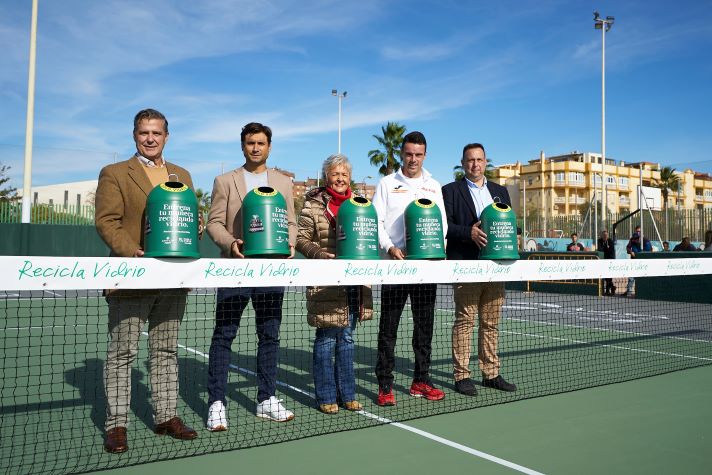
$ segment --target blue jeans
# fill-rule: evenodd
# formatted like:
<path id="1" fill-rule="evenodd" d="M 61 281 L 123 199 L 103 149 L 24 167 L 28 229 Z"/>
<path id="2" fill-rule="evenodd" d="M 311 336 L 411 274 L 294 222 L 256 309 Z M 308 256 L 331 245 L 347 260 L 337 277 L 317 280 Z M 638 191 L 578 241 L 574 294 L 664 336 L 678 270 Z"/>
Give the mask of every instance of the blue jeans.
<path id="1" fill-rule="evenodd" d="M 335 404 L 340 401 L 347 402 L 356 400 L 355 392 L 356 388 L 353 360 L 354 356 L 354 347 L 353 332 L 359 317 L 359 310 L 358 289 L 354 287 L 347 287 L 349 314 L 349 326 L 344 328 L 336 327 L 317 329 L 313 352 L 313 371 L 317 404 Z M 336 363 L 334 365 L 334 352 Z"/>
<path id="2" fill-rule="evenodd" d="M 231 346 L 239 328 L 242 314 L 250 299 L 255 310 L 256 332 L 258 337 L 256 370 L 258 387 L 257 402 L 261 402 L 275 395 L 278 358 L 280 341 L 279 333 L 282 315 L 282 307 L 284 287 L 265 287 L 262 288 L 218 289 L 216 312 L 216 323 L 209 352 L 208 385 L 209 405 L 218 400 L 226 404 L 226 392 L 230 362 Z"/>

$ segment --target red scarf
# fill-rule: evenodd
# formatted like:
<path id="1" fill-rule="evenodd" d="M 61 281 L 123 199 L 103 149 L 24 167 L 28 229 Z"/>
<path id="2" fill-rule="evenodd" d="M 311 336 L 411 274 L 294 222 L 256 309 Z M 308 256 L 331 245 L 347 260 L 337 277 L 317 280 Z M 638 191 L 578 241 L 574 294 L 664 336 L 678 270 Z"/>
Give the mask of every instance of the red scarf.
<path id="1" fill-rule="evenodd" d="M 331 198 L 328 202 L 327 206 L 325 210 L 325 216 L 329 222 L 331 227 L 335 229 L 336 227 L 336 221 L 335 219 L 338 213 L 339 208 L 341 204 L 352 196 L 352 192 L 350 188 L 348 188 L 346 194 L 341 194 L 326 186 L 325 190 L 330 196 Z"/>

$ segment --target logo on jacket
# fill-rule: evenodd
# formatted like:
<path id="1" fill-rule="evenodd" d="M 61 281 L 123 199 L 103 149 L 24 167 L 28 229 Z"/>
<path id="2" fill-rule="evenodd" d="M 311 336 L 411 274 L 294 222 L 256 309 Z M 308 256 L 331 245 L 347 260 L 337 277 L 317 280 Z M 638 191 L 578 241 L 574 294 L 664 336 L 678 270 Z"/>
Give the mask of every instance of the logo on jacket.
<path id="1" fill-rule="evenodd" d="M 390 191 L 393 193 L 407 193 L 408 191 L 407 189 L 402 186 L 404 185 L 399 185 L 397 186 Z"/>

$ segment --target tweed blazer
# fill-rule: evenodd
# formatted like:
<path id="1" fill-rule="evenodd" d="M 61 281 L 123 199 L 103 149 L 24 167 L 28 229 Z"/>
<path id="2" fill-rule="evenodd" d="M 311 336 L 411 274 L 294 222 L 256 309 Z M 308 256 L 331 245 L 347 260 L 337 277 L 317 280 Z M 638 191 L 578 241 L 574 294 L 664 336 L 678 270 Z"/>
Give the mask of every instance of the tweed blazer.
<path id="1" fill-rule="evenodd" d="M 311 191 L 307 194 L 304 205 L 299 218 L 297 240 L 297 250 L 308 258 L 325 259 L 327 253 L 336 254 L 336 234 L 335 229 L 331 227 L 324 213 L 331 197 L 322 187 Z M 307 307 L 307 321 L 309 325 L 317 328 L 340 327 L 347 327 L 349 323 L 349 312 L 347 290 L 344 285 L 337 286 L 308 286 L 306 291 Z M 359 298 L 359 319 L 363 321 L 373 319 L 373 308 L 372 289 L 367 286 L 358 286 L 356 290 Z"/>
<path id="2" fill-rule="evenodd" d="M 145 212 L 147 196 L 154 189 L 140 161 L 135 156 L 127 160 L 104 167 L 100 173 L 95 198 L 95 225 L 98 233 L 111 250 L 110 256 L 132 257 L 135 251 L 144 247 L 144 238 Z M 194 189 L 192 179 L 189 172 L 183 168 L 165 161 L 168 174 L 175 174 L 179 181 Z"/>
<path id="3" fill-rule="evenodd" d="M 207 232 L 220 249 L 222 257 L 231 257 L 231 246 L 238 239 L 243 239 L 243 219 L 242 206 L 244 198 L 249 191 L 246 187 L 244 176 L 245 170 L 244 166 L 215 178 L 211 198 L 211 206 L 208 219 Z M 282 194 L 286 202 L 288 218 L 289 245 L 295 248 L 297 229 L 293 196 L 293 187 L 291 179 L 278 171 L 267 169 L 268 184 Z"/>

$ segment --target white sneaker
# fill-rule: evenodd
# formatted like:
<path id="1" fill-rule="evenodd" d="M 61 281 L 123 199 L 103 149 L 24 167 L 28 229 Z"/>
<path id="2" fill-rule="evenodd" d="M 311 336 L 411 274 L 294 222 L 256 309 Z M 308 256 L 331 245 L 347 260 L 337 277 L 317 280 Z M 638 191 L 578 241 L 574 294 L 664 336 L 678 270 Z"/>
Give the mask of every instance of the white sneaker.
<path id="1" fill-rule="evenodd" d="M 272 396 L 269 399 L 257 404 L 256 413 L 256 417 L 267 419 L 278 422 L 285 422 L 294 419 L 294 413 L 286 409 L 276 397 Z"/>
<path id="2" fill-rule="evenodd" d="M 218 400 L 211 404 L 206 425 L 208 430 L 212 432 L 226 431 L 228 427 L 227 414 L 227 410 L 222 401 Z"/>

